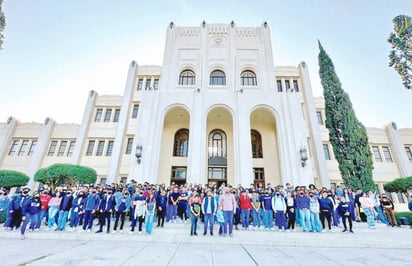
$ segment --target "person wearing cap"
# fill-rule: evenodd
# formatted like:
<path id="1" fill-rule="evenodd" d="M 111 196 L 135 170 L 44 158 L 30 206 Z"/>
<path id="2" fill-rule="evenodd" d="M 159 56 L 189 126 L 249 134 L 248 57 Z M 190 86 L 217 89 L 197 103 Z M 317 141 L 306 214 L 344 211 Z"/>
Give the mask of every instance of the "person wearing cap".
<path id="1" fill-rule="evenodd" d="M 25 201 L 22 207 L 22 216 L 23 224 L 21 228 L 21 239 L 25 239 L 25 231 L 28 225 L 30 224 L 29 229 L 29 231 L 33 231 L 35 228 L 39 219 L 40 215 L 41 207 L 40 196 L 38 193 L 34 193 L 33 197 Z"/>
<path id="2" fill-rule="evenodd" d="M 391 199 L 388 198 L 386 194 L 382 194 L 381 200 L 381 204 L 382 208 L 383 209 L 385 214 L 388 219 L 389 225 L 393 227 L 396 226 L 397 226 L 397 222 L 394 211 L 394 205 Z"/>

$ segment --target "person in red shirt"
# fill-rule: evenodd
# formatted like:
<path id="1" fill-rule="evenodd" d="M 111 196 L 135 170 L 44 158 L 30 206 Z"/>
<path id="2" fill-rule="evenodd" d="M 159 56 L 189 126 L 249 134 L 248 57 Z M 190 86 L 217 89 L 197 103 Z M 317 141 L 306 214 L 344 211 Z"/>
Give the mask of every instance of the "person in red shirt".
<path id="1" fill-rule="evenodd" d="M 48 211 L 48 205 L 51 198 L 50 194 L 49 196 L 49 192 L 47 189 L 43 189 L 45 190 L 41 191 L 40 198 L 41 208 L 40 212 L 40 216 L 35 228 L 35 231 L 38 231 L 40 227 L 41 223 L 43 219 L 46 215 Z M 47 222 L 47 218 L 46 216 L 46 220 Z"/>
<path id="2" fill-rule="evenodd" d="M 240 204 L 241 214 L 242 230 L 248 230 L 249 226 L 250 212 L 252 208 L 251 198 L 250 197 L 247 190 L 242 190 L 240 197 L 239 195 L 239 200 Z"/>

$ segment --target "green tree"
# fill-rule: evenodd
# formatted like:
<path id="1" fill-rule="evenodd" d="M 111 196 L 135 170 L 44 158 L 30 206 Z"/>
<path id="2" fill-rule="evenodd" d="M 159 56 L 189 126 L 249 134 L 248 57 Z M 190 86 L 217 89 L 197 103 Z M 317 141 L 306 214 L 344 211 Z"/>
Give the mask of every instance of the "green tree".
<path id="1" fill-rule="evenodd" d="M 9 170 L 0 170 L 0 187 L 3 187 L 9 189 L 13 187 L 22 186 L 26 186 L 29 181 L 29 177 L 23 173 L 17 171 Z"/>
<path id="2" fill-rule="evenodd" d="M 46 168 L 39 169 L 34 176 L 34 180 L 48 185 L 54 189 L 59 185 L 73 185 L 78 183 L 81 184 L 88 184 L 96 182 L 97 174 L 95 170 L 89 167 L 77 165 L 65 164 L 54 164 Z"/>
<path id="3" fill-rule="evenodd" d="M 392 192 L 397 192 L 395 193 L 401 192 L 406 194 L 409 196 L 410 193 L 409 193 L 412 189 L 412 176 L 410 177 L 402 178 L 398 178 L 394 180 L 391 182 L 384 184 L 384 187 L 385 191 Z"/>
<path id="4" fill-rule="evenodd" d="M 372 159 L 372 155 L 369 147 L 367 134 L 364 126 L 357 119 L 348 94 L 343 90 L 332 61 L 319 42 L 319 47 L 320 51 L 318 56 L 319 64 L 319 72 L 325 100 L 325 111 L 326 119 L 325 124 L 329 131 L 329 138 L 332 145 L 335 157 L 339 164 L 339 169 L 344 182 L 346 186 L 352 189 L 375 190 L 375 186 L 372 177 L 372 172 L 373 166 Z"/>
<path id="5" fill-rule="evenodd" d="M 394 68 L 398 73 L 401 77 L 403 85 L 407 89 L 412 89 L 412 30 L 411 17 L 404 15 L 400 15 L 393 18 L 394 30 L 395 32 L 390 33 L 388 40 L 392 47 L 392 48 L 389 54 L 389 66 Z"/>
<path id="6" fill-rule="evenodd" d="M 2 46 L 4 37 L 3 32 L 5 28 L 6 24 L 6 22 L 4 14 L 2 11 L 2 8 L 3 0 L 0 0 L 0 50 L 2 50 Z"/>

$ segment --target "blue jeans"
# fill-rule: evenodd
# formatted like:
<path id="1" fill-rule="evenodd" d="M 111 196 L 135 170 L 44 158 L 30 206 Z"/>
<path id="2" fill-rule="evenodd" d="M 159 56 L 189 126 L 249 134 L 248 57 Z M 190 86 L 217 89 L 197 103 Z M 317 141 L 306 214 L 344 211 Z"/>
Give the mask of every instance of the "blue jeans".
<path id="1" fill-rule="evenodd" d="M 62 231 L 64 230 L 67 223 L 67 219 L 68 217 L 69 211 L 62 211 L 64 212 L 60 212 L 58 223 L 58 225 L 57 229 Z"/>
<path id="2" fill-rule="evenodd" d="M 298 209 L 298 211 L 301 221 L 302 230 L 305 231 L 311 231 L 310 217 L 310 213 L 309 209 L 304 210 L 302 209 Z"/>
<path id="3" fill-rule="evenodd" d="M 93 221 L 94 217 L 93 210 L 85 210 L 84 218 L 83 229 L 84 230 L 88 229 L 92 229 Z"/>
<path id="4" fill-rule="evenodd" d="M 208 233 L 207 232 L 208 223 L 209 225 L 211 234 L 213 233 L 214 217 L 213 213 L 208 213 L 210 214 L 204 214 L 204 234 Z"/>
<path id="5" fill-rule="evenodd" d="M 374 208 L 377 213 L 377 217 L 375 217 L 383 223 L 386 224 L 388 224 L 388 222 L 387 218 L 384 214 L 381 206 L 375 206 Z"/>
<path id="6" fill-rule="evenodd" d="M 322 231 L 321 223 L 320 222 L 319 213 L 315 213 L 310 211 L 310 220 L 311 228 L 313 231 L 320 232 Z"/>
<path id="7" fill-rule="evenodd" d="M 256 227 L 260 227 L 260 214 L 261 210 L 260 208 L 257 212 L 253 207 L 252 209 L 252 218 L 253 226 Z"/>
<path id="8" fill-rule="evenodd" d="M 232 234 L 233 232 L 233 224 L 234 212 L 232 211 L 223 211 L 224 219 L 225 219 L 224 226 L 223 230 L 225 235 L 229 234 L 227 233 Z"/>
<path id="9" fill-rule="evenodd" d="M 29 223 L 30 223 L 30 230 L 33 230 L 36 226 L 38 222 L 39 218 L 39 213 L 33 214 L 26 213 L 25 220 L 23 221 L 23 225 L 21 227 L 21 235 L 24 235 L 25 233 L 26 228 Z"/>
<path id="10" fill-rule="evenodd" d="M 241 216 L 242 228 L 248 228 L 249 224 L 250 214 L 250 210 L 246 209 L 241 209 Z"/>
<path id="11" fill-rule="evenodd" d="M 42 221 L 45 216 L 46 216 L 47 210 L 41 210 L 39 215 L 39 219 L 37 223 L 36 228 L 40 228 L 41 224 Z"/>
<path id="12" fill-rule="evenodd" d="M 367 220 L 368 227 L 374 227 L 375 225 L 374 220 L 375 216 L 374 218 L 374 212 L 372 208 L 363 208 L 363 210 L 366 216 Z"/>
<path id="13" fill-rule="evenodd" d="M 270 229 L 273 228 L 273 211 L 271 210 L 264 210 L 263 213 L 263 223 L 266 229 Z"/>
<path id="14" fill-rule="evenodd" d="M 152 210 L 152 212 L 147 212 L 146 214 L 146 218 L 145 223 L 146 233 L 150 235 L 151 234 L 154 221 L 154 218 L 155 214 Z"/>
<path id="15" fill-rule="evenodd" d="M 59 207 L 57 207 L 51 206 L 53 207 L 49 207 L 48 214 L 49 219 L 48 220 L 48 227 L 51 228 L 55 223 L 56 222 L 55 217 L 57 214 L 59 210 Z"/>
<path id="16" fill-rule="evenodd" d="M 280 229 L 286 229 L 287 225 L 286 224 L 286 215 L 284 211 L 280 210 L 278 211 L 276 211 L 276 224 L 279 230 Z"/>
<path id="17" fill-rule="evenodd" d="M 198 216 L 197 216 L 193 214 L 191 214 L 191 235 L 198 233 L 196 232 L 197 228 L 198 220 L 199 219 Z"/>

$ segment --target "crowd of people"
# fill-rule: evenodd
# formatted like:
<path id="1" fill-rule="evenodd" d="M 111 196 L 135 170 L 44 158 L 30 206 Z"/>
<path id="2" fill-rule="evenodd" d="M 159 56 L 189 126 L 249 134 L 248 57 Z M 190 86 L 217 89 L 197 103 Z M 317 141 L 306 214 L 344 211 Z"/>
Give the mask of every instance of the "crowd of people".
<path id="1" fill-rule="evenodd" d="M 104 233 L 123 233 L 126 220 L 130 223 L 130 234 L 143 232 L 143 224 L 145 234 L 150 235 L 154 224 L 158 227 L 164 227 L 164 223 L 191 223 L 190 236 L 196 236 L 201 229 L 204 235 L 213 235 L 215 226 L 219 226 L 218 235 L 224 237 L 232 237 L 235 230 L 295 231 L 295 225 L 300 227 L 302 232 L 321 232 L 343 226 L 343 232 L 353 233 L 353 222 L 367 222 L 369 228 L 374 229 L 375 223 L 380 222 L 393 227 L 397 225 L 392 200 L 385 194 L 380 195 L 372 191 L 354 191 L 338 186 L 334 188 L 318 188 L 313 185 L 292 187 L 288 182 L 285 187 L 280 185 L 273 188 L 269 182 L 266 187 L 252 185 L 248 187 L 224 185 L 177 185 L 173 183 L 167 187 L 163 184 L 154 185 L 147 183 L 140 184 L 133 180 L 128 184 L 61 186 L 54 189 L 44 186 L 37 191 L 31 192 L 30 188 L 23 188 L 10 197 L 5 189 L 0 189 L 0 218 L 3 211 L 6 217 L 4 225 L 5 230 L 21 230 L 21 239 L 24 239 L 26 230 L 37 231 L 43 226 L 46 230 L 87 232 Z M 199 221 L 203 221 L 203 228 L 198 229 Z"/>

